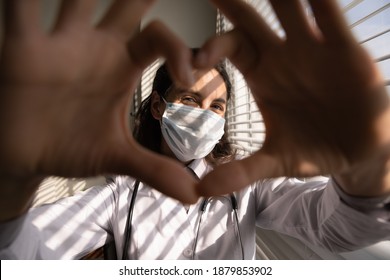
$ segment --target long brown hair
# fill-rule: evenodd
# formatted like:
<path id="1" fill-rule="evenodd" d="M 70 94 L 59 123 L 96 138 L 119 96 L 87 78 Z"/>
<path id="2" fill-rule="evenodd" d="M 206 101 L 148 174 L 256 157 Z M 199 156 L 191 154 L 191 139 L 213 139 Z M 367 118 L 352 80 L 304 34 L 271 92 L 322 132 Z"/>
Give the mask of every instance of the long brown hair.
<path id="1" fill-rule="evenodd" d="M 155 152 L 160 153 L 162 136 L 160 125 L 159 121 L 154 118 L 151 113 L 151 99 L 152 93 L 146 99 L 141 102 L 140 107 L 135 116 L 135 124 L 133 134 L 134 138 L 143 146 Z M 236 154 L 236 151 L 228 140 L 227 129 L 225 124 L 225 133 L 209 155 L 205 157 L 209 163 L 215 166 L 233 160 Z M 166 64 L 162 64 L 157 71 L 153 83 L 152 92 L 156 91 L 161 97 L 165 98 L 169 90 L 172 86 L 173 82 L 168 71 Z M 230 80 L 223 63 L 222 62 L 214 67 L 224 80 L 227 90 L 227 100 L 230 100 L 232 92 L 232 86 Z"/>

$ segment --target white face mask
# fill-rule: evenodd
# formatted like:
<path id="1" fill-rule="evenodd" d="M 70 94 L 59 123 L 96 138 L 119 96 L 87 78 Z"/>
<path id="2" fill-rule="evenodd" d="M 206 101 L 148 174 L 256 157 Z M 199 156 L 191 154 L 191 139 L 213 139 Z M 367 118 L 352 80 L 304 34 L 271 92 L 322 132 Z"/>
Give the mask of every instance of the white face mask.
<path id="1" fill-rule="evenodd" d="M 225 119 L 222 117 L 211 111 L 175 103 L 166 103 L 166 108 L 162 117 L 161 126 L 162 135 L 170 148 L 175 155 L 180 161 L 185 162 L 195 159 L 199 159 L 204 157 L 210 153 L 224 134 L 224 129 Z"/>

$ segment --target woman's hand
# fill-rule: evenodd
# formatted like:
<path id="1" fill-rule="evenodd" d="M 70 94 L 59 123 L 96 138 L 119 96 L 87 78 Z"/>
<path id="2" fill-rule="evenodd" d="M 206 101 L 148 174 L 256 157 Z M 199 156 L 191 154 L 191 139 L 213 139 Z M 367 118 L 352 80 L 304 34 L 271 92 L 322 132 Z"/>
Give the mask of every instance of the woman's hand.
<path id="1" fill-rule="evenodd" d="M 242 188 L 261 178 L 284 176 L 292 176 L 305 177 L 320 174 L 335 174 L 346 192 L 354 195 L 369 196 L 390 193 L 390 185 L 386 180 L 390 138 L 390 121 L 389 98 L 386 92 L 382 78 L 372 60 L 351 34 L 335 1 L 326 0 L 322 1 L 309 0 L 316 22 L 308 18 L 299 0 L 274 0 L 270 1 L 287 35 L 282 39 L 271 29 L 254 9 L 241 0 L 211 0 L 233 24 L 235 28 L 226 34 L 213 38 L 206 43 L 196 60 L 196 66 L 209 67 L 223 57 L 228 57 L 243 74 L 262 114 L 266 129 L 266 139 L 261 149 L 248 158 L 222 166 L 204 178 L 199 187 L 199 194 L 210 195 L 229 192 Z M 363 186 L 361 179 L 370 178 Z"/>
<path id="2" fill-rule="evenodd" d="M 139 21 L 154 1 L 146 0 L 116 0 L 95 27 L 91 24 L 96 1 L 63 1 L 52 31 L 48 34 L 41 26 L 41 8 L 39 0 L 19 1 L 14 0 L 5 2 L 5 34 L 2 49 L 0 71 L 0 174 L 2 185 L 0 190 L 8 194 L 1 196 L 8 206 L 2 203 L 1 213 L 8 213 L 12 217 L 11 208 L 23 202 L 11 201 L 12 193 L 27 193 L 25 200 L 32 195 L 36 187 L 29 187 L 28 180 L 42 176 L 53 175 L 72 177 L 83 177 L 106 173 L 127 174 L 138 178 L 165 193 L 186 202 L 193 202 L 196 198 L 193 178 L 177 163 L 157 155 L 140 147 L 131 136 L 129 124 L 130 104 L 143 69 L 160 56 L 165 57 L 176 81 L 188 85 L 191 81 L 191 51 L 171 32 L 159 22 L 154 22 L 139 33 Z"/>

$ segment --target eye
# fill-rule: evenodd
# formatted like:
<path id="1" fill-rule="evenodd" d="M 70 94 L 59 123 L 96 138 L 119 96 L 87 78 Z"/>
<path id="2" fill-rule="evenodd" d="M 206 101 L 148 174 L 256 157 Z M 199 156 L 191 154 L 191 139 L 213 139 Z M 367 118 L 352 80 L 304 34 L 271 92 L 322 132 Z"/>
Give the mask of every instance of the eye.
<path id="1" fill-rule="evenodd" d="M 180 100 L 182 104 L 190 106 L 199 106 L 198 102 L 196 98 L 192 96 L 182 96 Z"/>
<path id="2" fill-rule="evenodd" d="M 219 103 L 215 103 L 211 105 L 211 109 L 215 112 L 217 113 L 221 113 L 222 111 L 222 114 L 225 110 L 225 106 Z"/>

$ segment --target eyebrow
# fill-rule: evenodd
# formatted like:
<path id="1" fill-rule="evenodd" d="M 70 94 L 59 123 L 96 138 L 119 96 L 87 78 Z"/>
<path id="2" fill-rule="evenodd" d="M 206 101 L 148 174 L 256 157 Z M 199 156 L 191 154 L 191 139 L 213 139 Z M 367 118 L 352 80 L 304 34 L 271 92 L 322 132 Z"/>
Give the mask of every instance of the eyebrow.
<path id="1" fill-rule="evenodd" d="M 197 91 L 194 91 L 190 89 L 181 88 L 177 88 L 177 91 L 178 89 L 179 93 L 183 93 L 185 92 L 193 94 L 197 96 L 198 97 L 202 97 L 202 94 Z M 222 98 L 216 98 L 218 99 L 214 99 L 213 102 L 219 102 L 225 104 L 227 103 L 226 99 Z"/>
<path id="2" fill-rule="evenodd" d="M 226 104 L 226 100 L 223 98 L 218 98 L 212 101 L 216 102 L 214 101 L 219 102 L 225 104 Z"/>

